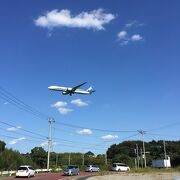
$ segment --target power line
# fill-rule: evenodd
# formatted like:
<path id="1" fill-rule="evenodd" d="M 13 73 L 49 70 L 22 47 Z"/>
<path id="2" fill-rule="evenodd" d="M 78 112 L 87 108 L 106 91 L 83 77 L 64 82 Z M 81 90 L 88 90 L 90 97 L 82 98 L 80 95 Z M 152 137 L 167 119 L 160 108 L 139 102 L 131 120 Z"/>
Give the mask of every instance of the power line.
<path id="1" fill-rule="evenodd" d="M 21 128 L 19 129 L 22 130 L 22 131 L 30 133 L 34 135 L 40 136 L 46 138 L 48 137 L 45 136 L 34 132 Z M 15 127 L 16 129 L 16 126 L 12 125 L 2 121 L 0 121 L 1 124 L 4 124 L 11 127 Z"/>
<path id="2" fill-rule="evenodd" d="M 83 147 L 76 146 L 72 145 L 74 146 L 70 145 L 68 145 L 61 143 L 56 144 L 58 147 L 58 145 L 62 146 L 69 147 L 77 149 L 79 148 L 82 149 L 89 149 L 87 150 L 92 149 L 94 150 L 94 147 L 87 147 L 89 146 Z M 96 150 L 104 150 L 104 148 L 96 148 Z"/>
<path id="3" fill-rule="evenodd" d="M 0 129 L 7 132 L 17 134 L 24 136 L 27 136 L 35 139 L 39 139 L 44 140 L 45 138 L 36 137 L 25 134 L 18 132 L 14 131 L 10 131 L 6 130 L 0 126 Z M 20 128 L 19 129 L 20 131 Z"/>
<path id="4" fill-rule="evenodd" d="M 61 124 L 61 125 L 74 128 L 83 129 L 90 129 L 95 131 L 108 132 L 121 133 L 125 133 L 136 132 L 138 131 L 128 131 L 116 130 L 112 130 L 102 129 L 87 127 L 74 125 L 72 124 L 63 123 L 58 121 L 56 121 L 57 124 Z"/>
<path id="5" fill-rule="evenodd" d="M 24 102 L 18 98 L 16 97 L 6 90 L 4 88 L 0 87 L 0 98 L 5 99 L 3 100 L 10 102 L 8 103 L 12 104 L 18 108 L 32 114 L 37 117 L 40 118 L 44 118 L 42 119 L 46 118 L 46 120 L 48 116 L 41 112 L 29 105 Z"/>
<path id="6" fill-rule="evenodd" d="M 0 134 L 0 136 L 11 139 L 18 140 L 19 138 L 20 137 L 16 137 L 5 135 Z M 38 140 L 26 139 L 27 138 L 23 139 L 24 140 L 30 141 L 33 142 L 42 142 Z"/>
<path id="7" fill-rule="evenodd" d="M 175 126 L 180 125 L 180 122 L 176 122 L 172 123 L 162 126 L 152 129 L 148 130 L 148 132 L 156 131 L 159 130 L 164 129 Z"/>
<path id="8" fill-rule="evenodd" d="M 151 133 L 145 133 L 149 135 L 159 136 L 163 136 L 176 137 L 180 137 L 180 136 L 172 135 L 161 134 Z"/>

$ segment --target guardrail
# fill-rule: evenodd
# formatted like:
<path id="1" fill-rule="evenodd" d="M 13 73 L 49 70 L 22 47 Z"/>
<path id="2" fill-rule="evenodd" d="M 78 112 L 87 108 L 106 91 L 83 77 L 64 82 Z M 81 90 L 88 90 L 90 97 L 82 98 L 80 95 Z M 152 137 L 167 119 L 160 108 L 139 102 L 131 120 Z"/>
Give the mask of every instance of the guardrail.
<path id="1" fill-rule="evenodd" d="M 0 175 L 7 175 L 11 176 L 11 175 L 16 173 L 16 171 L 15 170 L 11 170 L 9 171 L 0 171 Z M 46 170 L 48 169 L 36 169 L 36 171 L 35 169 L 36 173 L 43 172 L 51 172 L 52 170 L 53 169 Z M 57 171 L 61 169 L 56 169 Z"/>

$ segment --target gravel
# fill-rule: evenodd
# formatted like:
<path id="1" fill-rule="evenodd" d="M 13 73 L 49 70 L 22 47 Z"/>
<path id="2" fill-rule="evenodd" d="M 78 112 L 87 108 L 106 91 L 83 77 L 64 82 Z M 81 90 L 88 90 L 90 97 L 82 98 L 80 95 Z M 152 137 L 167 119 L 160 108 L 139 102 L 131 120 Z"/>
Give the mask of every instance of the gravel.
<path id="1" fill-rule="evenodd" d="M 96 176 L 88 178 L 88 180 L 180 180 L 180 173 L 173 172 L 171 173 L 151 173 L 147 174 L 143 173 L 137 173 L 121 174 L 122 173 L 117 174 L 101 176 Z"/>

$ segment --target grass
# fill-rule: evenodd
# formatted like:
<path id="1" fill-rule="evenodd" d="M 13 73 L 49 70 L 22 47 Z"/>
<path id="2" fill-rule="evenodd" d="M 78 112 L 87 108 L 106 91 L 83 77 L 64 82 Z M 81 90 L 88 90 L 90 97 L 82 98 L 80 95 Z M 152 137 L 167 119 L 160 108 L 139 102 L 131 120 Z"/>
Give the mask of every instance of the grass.
<path id="1" fill-rule="evenodd" d="M 148 168 L 144 168 L 134 169 L 136 168 L 131 169 L 131 171 L 129 172 L 134 173 L 161 173 L 176 172 L 180 172 L 180 167 L 174 168 L 154 168 L 146 167 Z"/>
<path id="2" fill-rule="evenodd" d="M 149 168 L 151 167 L 144 168 L 140 168 L 138 169 L 132 168 L 130 172 L 126 172 L 129 173 L 167 173 L 176 172 L 180 172 L 180 165 L 179 167 L 173 168 Z M 115 173 L 116 172 L 110 171 L 102 170 L 97 174 L 100 176 L 107 175 Z M 120 173 L 122 172 L 118 172 L 116 173 Z"/>

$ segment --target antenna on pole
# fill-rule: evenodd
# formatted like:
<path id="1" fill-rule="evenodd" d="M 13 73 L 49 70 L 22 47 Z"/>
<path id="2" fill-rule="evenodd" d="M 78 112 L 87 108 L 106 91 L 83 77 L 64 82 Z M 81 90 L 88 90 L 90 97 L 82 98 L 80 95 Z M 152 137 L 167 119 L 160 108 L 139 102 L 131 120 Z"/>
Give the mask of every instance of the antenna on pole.
<path id="1" fill-rule="evenodd" d="M 55 122 L 54 118 L 48 118 L 49 126 L 48 140 L 48 151 L 47 164 L 47 170 L 49 173 L 49 167 L 50 153 L 52 145 L 51 132 L 51 126 L 52 122 Z"/>

